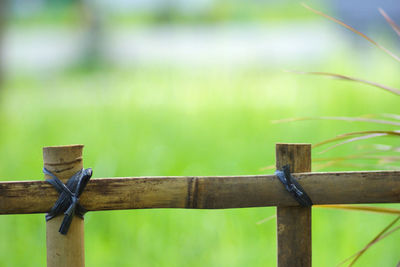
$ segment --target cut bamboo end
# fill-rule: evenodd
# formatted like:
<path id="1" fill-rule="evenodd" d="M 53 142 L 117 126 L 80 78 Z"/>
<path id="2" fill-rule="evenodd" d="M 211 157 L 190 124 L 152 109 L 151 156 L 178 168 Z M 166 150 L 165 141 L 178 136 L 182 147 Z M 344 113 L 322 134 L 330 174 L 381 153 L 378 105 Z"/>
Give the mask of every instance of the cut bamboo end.
<path id="1" fill-rule="evenodd" d="M 292 144 L 276 143 L 276 168 L 281 169 L 285 164 L 290 164 L 290 171 L 293 173 L 307 172 L 311 172 L 311 148 L 312 148 L 311 144 L 303 144 L 295 143 L 297 144 Z"/>
<path id="2" fill-rule="evenodd" d="M 84 220 L 75 216 L 73 219 L 67 234 L 63 235 L 59 233 L 59 229 L 64 216 L 58 216 L 46 222 L 46 235 L 47 257 L 47 267 L 67 267 L 69 266 L 84 267 Z M 65 183 L 69 178 L 83 167 L 82 157 L 83 145 L 71 145 L 69 146 L 65 146 L 43 147 L 43 153 L 44 167 L 54 174 Z M 51 178 L 46 175 L 45 178 Z"/>
<path id="3" fill-rule="evenodd" d="M 81 169 L 83 168 L 82 153 L 84 145 L 69 145 L 67 146 L 52 146 L 43 148 L 43 155 L 44 167 L 57 176 L 61 180 L 64 182 Z M 46 176 L 46 178 L 52 178 L 47 176 Z"/>

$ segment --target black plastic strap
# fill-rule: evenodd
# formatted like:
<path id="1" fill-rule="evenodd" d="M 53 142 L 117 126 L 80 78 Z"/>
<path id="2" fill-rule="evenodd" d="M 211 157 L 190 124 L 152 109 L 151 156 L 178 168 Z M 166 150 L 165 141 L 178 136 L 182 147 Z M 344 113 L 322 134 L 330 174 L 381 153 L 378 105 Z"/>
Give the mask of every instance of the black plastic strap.
<path id="1" fill-rule="evenodd" d="M 292 194 L 296 200 L 301 206 L 308 207 L 313 205 L 312 201 L 301 186 L 293 177 L 290 172 L 290 165 L 286 165 L 282 167 L 282 170 L 276 170 L 275 173 L 279 179 L 283 184 L 288 192 Z"/>
<path id="2" fill-rule="evenodd" d="M 60 234 L 66 235 L 72 221 L 73 216 L 75 215 L 82 218 L 87 211 L 84 207 L 81 206 L 79 202 L 79 198 L 92 175 L 92 168 L 82 169 L 73 175 L 65 184 L 55 175 L 45 168 L 43 168 L 43 172 L 48 175 L 54 178 L 50 179 L 46 179 L 47 182 L 54 186 L 56 190 L 60 193 L 59 197 L 49 212 L 46 216 L 46 222 L 57 216 L 61 214 L 65 215 L 59 230 Z"/>

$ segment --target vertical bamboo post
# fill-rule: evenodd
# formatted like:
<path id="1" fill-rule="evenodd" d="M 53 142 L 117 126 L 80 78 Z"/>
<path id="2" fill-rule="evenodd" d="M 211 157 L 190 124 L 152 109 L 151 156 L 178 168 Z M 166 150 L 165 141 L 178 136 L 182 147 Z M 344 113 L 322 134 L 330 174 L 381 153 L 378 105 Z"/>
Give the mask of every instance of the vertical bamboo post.
<path id="1" fill-rule="evenodd" d="M 277 229 L 278 267 L 311 267 L 311 207 L 305 207 L 296 206 L 292 207 L 283 207 L 277 206 Z M 291 172 L 311 172 L 311 144 L 276 144 L 276 168 L 281 169 L 285 164 L 290 164 Z"/>
<path id="2" fill-rule="evenodd" d="M 67 235 L 63 235 L 59 233 L 59 229 L 64 216 L 58 216 L 46 222 L 46 236 L 47 258 L 47 267 L 68 267 L 72 266 L 77 267 L 84 267 L 84 220 L 74 216 Z M 83 167 L 82 156 L 83 145 L 72 145 L 66 146 L 43 147 L 43 155 L 44 167 L 54 174 L 64 183 L 74 174 Z M 51 178 L 46 175 L 45 178 Z"/>

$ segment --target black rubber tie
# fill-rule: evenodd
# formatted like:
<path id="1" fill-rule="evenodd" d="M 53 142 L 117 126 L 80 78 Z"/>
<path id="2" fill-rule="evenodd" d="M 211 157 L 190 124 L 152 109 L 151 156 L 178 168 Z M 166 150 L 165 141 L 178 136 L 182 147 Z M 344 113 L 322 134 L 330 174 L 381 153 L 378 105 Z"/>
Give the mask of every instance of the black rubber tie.
<path id="1" fill-rule="evenodd" d="M 309 207 L 313 205 L 311 198 L 307 195 L 305 191 L 301 186 L 293 177 L 290 172 L 290 165 L 286 165 L 282 167 L 282 170 L 276 170 L 275 173 L 279 179 L 285 187 L 287 191 L 293 195 L 296 200 L 300 205 L 305 207 Z"/>
<path id="2" fill-rule="evenodd" d="M 54 205 L 51 209 L 46 215 L 46 221 L 48 221 L 59 215 L 63 214 L 65 215 L 59 230 L 60 234 L 66 235 L 72 221 L 74 215 L 75 215 L 83 219 L 84 214 L 88 211 L 83 207 L 79 204 L 79 198 L 92 175 L 92 168 L 82 169 L 69 178 L 66 184 L 65 184 L 55 175 L 45 168 L 43 168 L 43 172 L 48 175 L 54 178 L 50 179 L 45 180 L 52 185 L 60 194 L 57 200 Z"/>

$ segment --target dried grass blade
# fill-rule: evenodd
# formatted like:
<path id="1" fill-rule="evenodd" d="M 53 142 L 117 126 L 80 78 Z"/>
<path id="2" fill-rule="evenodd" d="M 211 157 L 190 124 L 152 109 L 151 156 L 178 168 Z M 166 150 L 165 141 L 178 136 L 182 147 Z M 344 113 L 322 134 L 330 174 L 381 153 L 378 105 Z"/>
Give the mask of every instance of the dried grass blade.
<path id="1" fill-rule="evenodd" d="M 260 171 L 271 170 L 275 170 L 276 166 L 274 165 L 271 165 L 267 166 L 260 168 Z"/>
<path id="2" fill-rule="evenodd" d="M 335 162 L 340 161 L 344 161 L 344 160 L 360 158 L 364 157 L 367 153 L 363 154 L 365 153 L 361 154 L 355 154 L 346 156 L 338 157 L 319 158 L 317 158 L 313 159 L 313 162 L 330 161 L 330 162 L 335 161 Z"/>
<path id="3" fill-rule="evenodd" d="M 358 154 L 347 157 L 340 158 L 322 158 L 313 160 L 313 169 L 319 170 L 333 165 L 346 167 L 359 168 L 364 168 L 364 167 L 380 169 L 399 170 L 400 166 L 392 165 L 387 165 L 393 163 L 400 163 L 400 157 L 394 156 L 381 156 L 375 155 L 365 156 Z M 353 160 L 356 159 L 360 159 L 377 161 L 377 164 L 373 164 L 367 163 L 369 164 L 352 163 L 344 162 L 349 160 Z M 318 161 L 320 163 L 314 163 Z"/>
<path id="4" fill-rule="evenodd" d="M 373 239 L 361 250 L 347 258 L 341 262 L 336 266 L 338 266 L 342 265 L 351 259 L 354 258 L 352 262 L 351 262 L 349 266 L 352 266 L 365 251 L 374 244 L 385 237 L 389 236 L 388 235 L 387 233 L 385 236 L 383 236 L 398 220 L 399 222 L 400 216 L 399 216 L 395 219 L 388 225 Z M 395 232 L 393 230 L 396 230 L 400 227 L 397 227 L 391 231 L 390 233 L 391 233 Z"/>
<path id="5" fill-rule="evenodd" d="M 358 253 L 351 263 L 350 262 L 349 267 L 353 266 L 355 263 L 366 251 L 368 249 L 373 245 L 380 241 L 381 240 L 385 238 L 396 231 L 400 229 L 400 226 L 398 226 L 396 227 L 390 231 L 384 234 L 383 234 L 378 238 L 377 238 L 369 243 L 367 246 L 360 251 Z"/>
<path id="6" fill-rule="evenodd" d="M 400 126 L 400 122 L 390 121 L 389 120 L 373 119 L 362 117 L 331 117 L 327 116 L 329 117 L 309 117 L 291 118 L 279 120 L 273 120 L 272 123 L 276 123 L 291 122 L 307 120 L 333 120 L 352 121 L 367 122 L 372 123 L 385 124 L 389 125 Z"/>
<path id="7" fill-rule="evenodd" d="M 350 136 L 359 135 L 363 135 L 380 134 L 389 135 L 400 136 L 400 131 L 361 131 L 357 132 L 354 132 L 346 133 L 324 141 L 318 143 L 312 146 L 314 147 L 314 148 L 325 144 L 341 140 L 349 138 Z"/>
<path id="8" fill-rule="evenodd" d="M 373 150 L 372 151 L 370 150 L 368 151 L 363 153 L 353 154 L 345 156 L 336 157 L 318 158 L 313 159 L 313 162 L 330 161 L 341 161 L 353 159 L 371 159 L 396 160 L 400 160 L 400 156 L 392 156 L 376 155 L 372 155 L 370 154 L 377 152 Z"/>
<path id="9" fill-rule="evenodd" d="M 400 62 L 400 58 L 390 51 L 367 36 L 350 26 L 341 21 L 330 16 L 320 11 L 314 9 L 303 3 L 302 2 L 303 7 L 304 7 L 317 14 L 322 16 L 339 24 L 353 32 L 359 35 L 364 38 L 371 43 L 389 55 L 397 61 Z"/>
<path id="10" fill-rule="evenodd" d="M 326 168 L 337 164 L 337 162 L 335 161 L 330 161 L 326 163 L 320 163 L 314 164 L 313 162 L 312 168 L 314 171 L 318 171 Z"/>
<path id="11" fill-rule="evenodd" d="M 344 167 L 357 168 L 373 168 L 377 170 L 391 170 L 391 171 L 395 170 L 400 170 L 400 167 L 396 166 L 385 165 L 379 164 L 380 165 L 362 164 L 354 164 L 344 163 L 340 163 L 340 165 Z"/>
<path id="12" fill-rule="evenodd" d="M 314 205 L 313 207 L 329 208 L 334 209 L 352 210 L 356 210 L 370 212 L 378 213 L 391 214 L 400 215 L 400 209 L 387 208 L 383 208 L 370 206 L 360 206 L 340 205 Z"/>
<path id="13" fill-rule="evenodd" d="M 394 119 L 396 120 L 400 120 L 400 115 L 396 114 L 391 114 L 385 113 L 380 116 L 382 116 L 388 118 Z"/>
<path id="14" fill-rule="evenodd" d="M 374 159 L 378 159 L 380 164 L 397 163 L 395 162 L 399 163 L 400 161 L 400 156 L 375 156 L 371 155 L 371 156 L 367 158 Z"/>
<path id="15" fill-rule="evenodd" d="M 381 14 L 390 25 L 395 32 L 400 36 L 400 28 L 387 14 L 382 8 L 379 8 L 379 11 Z"/>
<path id="16" fill-rule="evenodd" d="M 271 216 L 270 216 L 264 219 L 259 221 L 256 223 L 257 225 L 265 223 L 275 218 L 276 218 L 277 215 L 276 214 Z"/>
<path id="17" fill-rule="evenodd" d="M 368 134 L 370 135 L 366 135 L 358 137 L 351 138 L 347 140 L 331 146 L 324 150 L 318 153 L 322 154 L 332 149 L 342 145 L 357 141 L 373 138 L 388 135 L 386 134 Z"/>
<path id="18" fill-rule="evenodd" d="M 291 71 L 291 72 L 299 74 L 305 74 L 318 75 L 331 77 L 339 79 L 357 82 L 377 87 L 395 94 L 400 96 L 400 90 L 396 88 L 391 87 L 378 83 L 362 79 L 357 78 L 334 73 L 324 72 L 307 72 Z"/>
<path id="19" fill-rule="evenodd" d="M 376 145 L 373 145 L 376 150 L 381 151 L 387 151 L 400 152 L 400 146 L 395 146 L 379 144 L 374 144 Z"/>

